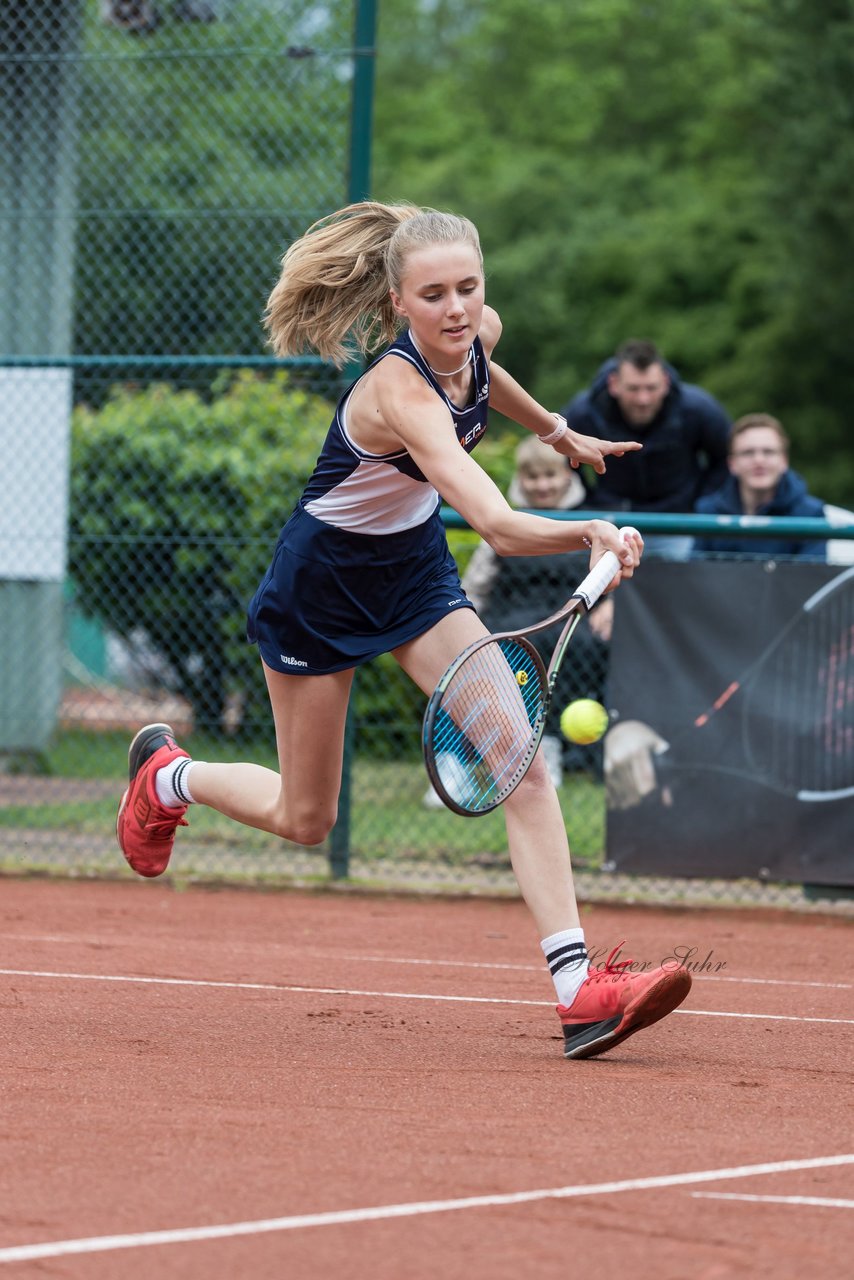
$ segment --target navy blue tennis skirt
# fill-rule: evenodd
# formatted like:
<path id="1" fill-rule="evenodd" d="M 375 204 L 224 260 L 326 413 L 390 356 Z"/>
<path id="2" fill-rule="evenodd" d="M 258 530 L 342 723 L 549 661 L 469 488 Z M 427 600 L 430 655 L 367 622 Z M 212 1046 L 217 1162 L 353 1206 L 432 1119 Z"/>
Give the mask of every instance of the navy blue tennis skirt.
<path id="1" fill-rule="evenodd" d="M 298 506 L 282 530 L 271 563 L 248 607 L 247 639 L 258 646 L 263 662 L 276 671 L 293 674 L 322 674 L 355 667 L 426 632 L 444 616 L 460 607 L 474 608 L 464 593 L 439 514 L 412 530 L 381 536 L 351 533 L 322 522 Z"/>

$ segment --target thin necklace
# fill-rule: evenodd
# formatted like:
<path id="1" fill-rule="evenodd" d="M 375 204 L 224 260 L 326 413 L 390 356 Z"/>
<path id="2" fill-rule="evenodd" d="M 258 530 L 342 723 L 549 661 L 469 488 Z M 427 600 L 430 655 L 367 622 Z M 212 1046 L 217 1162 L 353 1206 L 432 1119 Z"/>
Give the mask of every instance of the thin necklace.
<path id="1" fill-rule="evenodd" d="M 463 372 L 472 361 L 472 350 L 470 348 L 465 361 L 458 369 L 452 371 L 444 372 L 437 371 L 426 361 L 426 357 L 423 357 L 428 368 L 436 377 L 451 377 Z"/>
<path id="2" fill-rule="evenodd" d="M 409 335 L 413 345 L 421 356 L 430 372 L 437 377 L 450 377 L 455 376 L 465 370 L 472 361 L 473 357 L 473 351 L 470 346 L 465 362 L 458 369 L 448 372 L 441 372 L 434 369 L 426 359 L 426 357 L 416 343 L 410 329 Z"/>

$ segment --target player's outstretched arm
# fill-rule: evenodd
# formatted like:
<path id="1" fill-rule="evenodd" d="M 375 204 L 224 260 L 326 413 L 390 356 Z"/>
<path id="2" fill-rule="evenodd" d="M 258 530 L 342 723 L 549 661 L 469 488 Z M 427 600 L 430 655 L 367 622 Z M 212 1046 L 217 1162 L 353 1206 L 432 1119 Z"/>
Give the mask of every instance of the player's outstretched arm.
<path id="1" fill-rule="evenodd" d="M 491 478 L 459 444 L 450 412 L 408 362 L 385 360 L 366 376 L 372 380 L 377 418 L 382 422 L 386 435 L 383 439 L 383 450 L 390 453 L 392 440 L 399 440 L 446 503 L 453 506 L 498 555 L 525 555 L 552 554 L 589 547 L 592 566 L 607 550 L 617 555 L 621 568 L 614 581 L 631 576 L 639 561 L 644 545 L 638 533 L 625 540 L 615 525 L 601 519 L 562 521 L 514 510 Z"/>
<path id="2" fill-rule="evenodd" d="M 490 362 L 490 406 L 527 429 L 541 436 L 548 436 L 554 432 L 558 416 L 545 409 L 505 370 L 494 362 Z M 553 445 L 556 451 L 567 457 L 576 469 L 582 462 L 591 465 L 599 475 L 606 471 L 605 459 L 609 456 L 621 456 L 625 453 L 642 449 L 639 442 L 611 442 L 580 434 L 568 428 L 562 438 Z"/>

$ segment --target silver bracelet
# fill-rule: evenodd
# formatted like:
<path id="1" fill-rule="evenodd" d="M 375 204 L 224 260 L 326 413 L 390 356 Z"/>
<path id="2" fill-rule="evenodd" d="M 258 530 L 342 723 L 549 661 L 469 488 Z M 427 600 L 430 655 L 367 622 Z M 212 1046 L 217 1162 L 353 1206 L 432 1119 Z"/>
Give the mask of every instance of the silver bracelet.
<path id="1" fill-rule="evenodd" d="M 566 420 L 563 416 L 557 413 L 551 414 L 557 420 L 557 427 L 550 433 L 546 435 L 541 435 L 538 437 L 542 444 L 553 445 L 560 441 L 569 430 Z"/>

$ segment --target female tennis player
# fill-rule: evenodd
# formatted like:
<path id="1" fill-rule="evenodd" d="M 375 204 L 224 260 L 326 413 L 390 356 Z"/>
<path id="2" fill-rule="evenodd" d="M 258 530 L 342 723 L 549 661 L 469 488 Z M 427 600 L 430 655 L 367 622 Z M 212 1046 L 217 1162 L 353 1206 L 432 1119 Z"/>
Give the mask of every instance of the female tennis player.
<path id="1" fill-rule="evenodd" d="M 639 534 L 624 543 L 615 526 L 603 520 L 557 521 L 514 510 L 470 454 L 485 431 L 490 405 L 572 460 L 605 472 L 605 458 L 639 448 L 635 442 L 610 443 L 579 435 L 536 402 L 491 356 L 501 330 L 497 314 L 486 306 L 483 263 L 477 230 L 466 218 L 411 206 L 364 202 L 347 207 L 315 224 L 288 249 L 264 316 L 273 349 L 281 356 L 312 350 L 340 365 L 348 358 L 346 342 L 354 338 L 364 353 L 387 345 L 340 399 L 313 475 L 279 537 L 271 562 L 249 606 L 247 636 L 259 649 L 275 722 L 279 773 L 251 763 L 211 763 L 190 759 L 166 724 L 144 726 L 129 749 L 129 785 L 118 808 L 117 837 L 127 861 L 141 876 L 159 876 L 168 864 L 176 831 L 191 803 L 206 804 L 236 820 L 306 846 L 323 842 L 336 820 L 348 700 L 355 667 L 387 651 L 426 694 L 432 691 L 451 659 L 486 631 L 461 586 L 439 514 L 441 501 L 448 502 L 499 555 L 551 554 L 590 547 L 591 564 L 610 549 L 622 565 L 611 587 L 632 576 L 643 550 Z M 555 790 L 539 753 L 504 809 L 509 849 L 519 888 L 532 914 L 556 989 L 566 1057 L 586 1057 L 603 1052 L 671 1011 L 686 995 L 691 980 L 683 970 L 630 974 L 627 964 L 589 968 L 573 885 L 567 836 Z"/>

